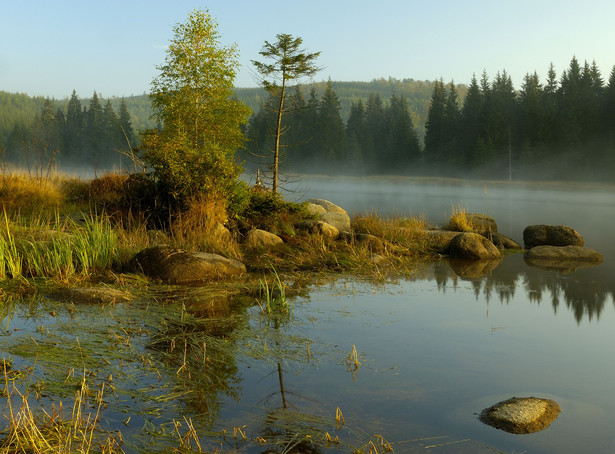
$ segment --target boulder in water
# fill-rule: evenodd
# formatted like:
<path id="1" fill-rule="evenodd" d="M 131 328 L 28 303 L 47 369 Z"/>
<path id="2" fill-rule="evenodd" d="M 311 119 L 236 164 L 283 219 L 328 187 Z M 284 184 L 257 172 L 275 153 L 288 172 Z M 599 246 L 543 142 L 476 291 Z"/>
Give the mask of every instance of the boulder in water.
<path id="1" fill-rule="evenodd" d="M 224 277 L 243 274 L 247 271 L 245 265 L 238 261 L 226 258 L 216 254 L 200 252 L 190 252 L 164 245 L 157 245 L 146 249 L 138 253 L 133 259 L 130 266 L 131 270 L 142 273 L 149 277 L 159 279 L 171 284 L 184 284 L 205 282 Z"/>
<path id="2" fill-rule="evenodd" d="M 500 402 L 482 411 L 479 418 L 484 423 L 507 432 L 517 434 L 523 434 L 536 432 L 547 428 L 559 415 L 561 411 L 560 407 L 554 400 L 532 397 L 521 398 L 513 397 L 513 398 Z"/>
<path id="3" fill-rule="evenodd" d="M 501 258 L 501 253 L 493 243 L 487 238 L 482 235 L 474 233 L 460 233 L 451 240 L 449 248 L 449 255 L 454 258 L 478 260 L 483 259 L 496 259 Z"/>
<path id="4" fill-rule="evenodd" d="M 577 231 L 570 227 L 563 225 L 532 225 L 526 227 L 523 232 L 523 239 L 526 250 L 539 246 L 584 246 L 584 239 Z"/>

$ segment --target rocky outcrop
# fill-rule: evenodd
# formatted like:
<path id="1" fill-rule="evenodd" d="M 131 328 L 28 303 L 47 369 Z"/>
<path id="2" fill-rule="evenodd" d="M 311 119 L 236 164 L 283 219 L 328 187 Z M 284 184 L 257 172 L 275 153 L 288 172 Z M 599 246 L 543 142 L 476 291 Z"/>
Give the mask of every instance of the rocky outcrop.
<path id="1" fill-rule="evenodd" d="M 584 246 L 584 239 L 580 234 L 570 227 L 563 225 L 532 225 L 525 228 L 523 232 L 523 239 L 526 250 L 539 246 Z"/>
<path id="2" fill-rule="evenodd" d="M 329 201 L 322 199 L 310 199 L 306 201 L 310 204 L 320 207 L 326 211 L 324 213 L 317 213 L 317 211 L 322 211 L 315 208 L 309 208 L 311 212 L 317 215 L 319 220 L 335 227 L 340 232 L 351 232 L 350 218 L 345 210 Z"/>
<path id="3" fill-rule="evenodd" d="M 143 250 L 136 255 L 131 262 L 130 267 L 132 271 L 140 272 L 149 277 L 158 279 L 171 284 L 185 284 L 206 282 L 227 276 L 241 275 L 247 271 L 243 263 L 214 254 L 201 252 L 189 252 L 163 245 L 158 245 Z"/>
<path id="4" fill-rule="evenodd" d="M 484 423 L 507 432 L 517 434 L 533 433 L 547 428 L 559 415 L 561 411 L 560 407 L 554 400 L 532 397 L 520 398 L 514 397 L 513 398 L 500 402 L 482 411 L 478 418 Z"/>
<path id="5" fill-rule="evenodd" d="M 283 244 L 283 240 L 278 236 L 270 232 L 264 230 L 258 229 L 252 229 L 246 233 L 244 242 L 250 246 L 254 247 L 273 248 L 279 246 Z"/>
<path id="6" fill-rule="evenodd" d="M 500 252 L 491 241 L 482 235 L 474 233 L 460 233 L 453 238 L 449 246 L 449 255 L 454 258 L 477 260 L 482 259 L 496 259 L 501 258 Z"/>

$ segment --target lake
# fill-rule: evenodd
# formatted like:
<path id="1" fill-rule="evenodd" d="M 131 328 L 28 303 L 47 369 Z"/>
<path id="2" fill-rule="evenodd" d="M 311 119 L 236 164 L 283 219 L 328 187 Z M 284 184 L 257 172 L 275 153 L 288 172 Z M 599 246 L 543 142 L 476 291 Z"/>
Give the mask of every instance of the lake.
<path id="1" fill-rule="evenodd" d="M 385 452 L 389 442 L 395 452 L 476 453 L 503 452 L 553 453 L 612 452 L 615 442 L 612 419 L 615 412 L 615 367 L 612 350 L 615 339 L 614 268 L 615 249 L 611 227 L 615 222 L 615 199 L 608 187 L 571 190 L 489 183 L 439 183 L 398 178 L 389 181 L 324 179 L 303 180 L 295 185 L 294 196 L 326 198 L 354 213 L 375 212 L 384 215 L 424 215 L 432 224 L 443 224 L 454 206 L 495 216 L 501 232 L 522 243 L 522 229 L 529 224 L 567 224 L 583 234 L 587 245 L 604 254 L 604 263 L 567 274 L 528 266 L 520 253 L 507 257 L 479 278 L 464 278 L 458 265 L 445 260 L 419 267 L 407 276 L 387 282 L 370 282 L 347 276 L 311 276 L 304 282 L 288 281 L 289 309 L 283 317 L 268 317 L 251 297 L 202 289 L 160 286 L 144 289 L 132 303 L 101 306 L 61 305 L 42 294 L 4 304 L 0 355 L 12 358 L 15 368 L 31 366 L 31 382 L 39 385 L 31 400 L 45 407 L 62 399 L 69 403 L 83 374 L 93 390 L 106 387 L 100 425 L 113 433 L 122 432 L 124 452 L 160 452 L 190 441 L 191 425 L 204 450 L 224 452 L 350 452 L 360 447 L 366 452 Z M 545 431 L 515 436 L 479 422 L 478 415 L 485 407 L 514 396 L 548 397 L 558 402 L 563 412 Z M 90 408 L 97 409 L 96 398 L 90 397 Z M 314 440 L 320 447 L 312 448 L 305 440 Z M 216 307 L 217 300 L 231 301 Z"/>

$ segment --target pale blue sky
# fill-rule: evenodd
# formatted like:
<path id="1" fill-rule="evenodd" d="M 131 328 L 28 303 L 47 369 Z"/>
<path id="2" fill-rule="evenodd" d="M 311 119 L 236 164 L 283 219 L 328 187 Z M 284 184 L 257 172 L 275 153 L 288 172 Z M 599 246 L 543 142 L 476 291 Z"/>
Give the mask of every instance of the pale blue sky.
<path id="1" fill-rule="evenodd" d="M 322 52 L 319 63 L 324 68 L 314 80 L 367 81 L 381 77 L 410 78 L 428 80 L 443 78 L 445 82 L 469 83 L 473 73 L 480 75 L 484 68 L 491 79 L 503 68 L 510 74 L 516 87 L 520 87 L 524 74 L 536 71 L 544 81 L 550 61 L 554 63 L 558 77 L 574 55 L 582 62 L 595 60 L 606 81 L 615 62 L 615 3 L 611 0 L 523 0 L 511 2 L 491 1 L 384 0 L 380 2 L 360 0 L 208 0 L 0 0 L 0 90 L 64 98 L 75 88 L 80 96 L 89 98 L 94 90 L 103 96 L 127 96 L 149 92 L 151 81 L 157 73 L 155 66 L 163 62 L 174 24 L 184 21 L 193 8 L 207 9 L 218 23 L 223 43 L 237 43 L 242 65 L 235 86 L 255 86 L 251 60 L 259 58 L 258 52 L 265 40 L 274 41 L 277 33 L 289 33 L 303 38 L 306 50 Z"/>

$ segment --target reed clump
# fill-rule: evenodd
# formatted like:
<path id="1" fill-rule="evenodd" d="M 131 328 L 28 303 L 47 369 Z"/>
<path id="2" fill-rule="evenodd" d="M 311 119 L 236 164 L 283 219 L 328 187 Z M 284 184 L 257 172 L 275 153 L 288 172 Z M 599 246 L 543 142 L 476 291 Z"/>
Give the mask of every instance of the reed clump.
<path id="1" fill-rule="evenodd" d="M 122 453 L 121 442 L 110 434 L 101 430 L 98 424 L 100 411 L 103 405 L 104 386 L 96 393 L 95 400 L 96 413 L 85 414 L 84 409 L 88 407 L 88 395 L 91 393 L 84 379 L 75 395 L 71 415 L 66 417 L 62 402 L 56 407 L 52 405 L 50 413 L 43 408 L 39 411 L 33 410 L 30 405 L 30 394 L 27 379 L 25 390 L 19 390 L 14 380 L 10 380 L 5 370 L 4 377 L 4 391 L 8 408 L 5 417 L 7 421 L 7 425 L 0 437 L 0 452 L 5 453 L 60 454 L 86 454 L 92 452 L 104 452 L 109 454 Z"/>
<path id="2" fill-rule="evenodd" d="M 459 206 L 453 206 L 451 211 L 451 215 L 448 223 L 445 227 L 446 230 L 456 231 L 463 232 L 470 232 L 476 230 L 477 226 L 473 223 L 471 218 L 463 207 Z"/>

